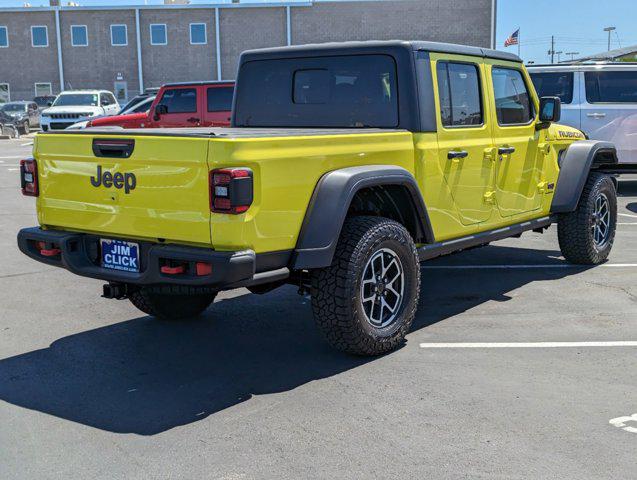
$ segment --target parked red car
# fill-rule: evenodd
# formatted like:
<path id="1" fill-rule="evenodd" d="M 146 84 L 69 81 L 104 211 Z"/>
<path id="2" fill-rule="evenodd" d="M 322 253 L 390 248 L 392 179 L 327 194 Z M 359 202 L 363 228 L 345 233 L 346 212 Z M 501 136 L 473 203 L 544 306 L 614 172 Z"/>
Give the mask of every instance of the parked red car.
<path id="1" fill-rule="evenodd" d="M 232 100 L 234 89 L 234 82 L 190 82 L 186 83 L 175 83 L 162 86 L 148 112 L 104 117 L 93 120 L 86 126 L 120 126 L 124 128 L 181 127 L 212 126 L 230 126 L 230 121 Z"/>

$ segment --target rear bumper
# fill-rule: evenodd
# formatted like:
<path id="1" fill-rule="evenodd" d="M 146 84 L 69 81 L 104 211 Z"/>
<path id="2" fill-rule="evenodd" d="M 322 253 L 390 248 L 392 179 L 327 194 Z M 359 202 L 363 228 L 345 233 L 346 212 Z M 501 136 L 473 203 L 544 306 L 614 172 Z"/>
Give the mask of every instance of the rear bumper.
<path id="1" fill-rule="evenodd" d="M 43 230 L 37 227 L 21 229 L 17 237 L 18 245 L 21 251 L 28 256 L 43 263 L 64 268 L 77 275 L 108 281 L 139 285 L 153 285 L 164 284 L 206 286 L 220 289 L 254 279 L 256 266 L 256 254 L 251 250 L 228 252 L 219 252 L 204 248 L 169 245 L 146 242 L 137 242 L 140 247 L 140 273 L 108 269 L 100 266 L 99 236 L 54 230 Z M 168 260 L 187 262 L 190 266 L 184 274 L 166 274 L 161 272 L 160 265 Z M 52 248 L 59 249 L 59 253 L 51 256 L 42 255 L 36 246 L 36 242 L 46 242 Z M 204 262 L 212 265 L 211 274 L 197 276 L 193 265 L 197 262 Z"/>

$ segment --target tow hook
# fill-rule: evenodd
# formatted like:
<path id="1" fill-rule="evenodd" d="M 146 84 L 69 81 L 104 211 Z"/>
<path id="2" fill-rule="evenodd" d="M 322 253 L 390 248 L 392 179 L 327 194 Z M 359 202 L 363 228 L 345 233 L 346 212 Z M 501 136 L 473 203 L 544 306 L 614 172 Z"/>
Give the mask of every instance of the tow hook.
<path id="1" fill-rule="evenodd" d="M 128 297 L 128 289 L 126 284 L 116 283 L 109 283 L 103 285 L 103 292 L 102 297 L 109 299 L 116 299 L 120 300 Z"/>

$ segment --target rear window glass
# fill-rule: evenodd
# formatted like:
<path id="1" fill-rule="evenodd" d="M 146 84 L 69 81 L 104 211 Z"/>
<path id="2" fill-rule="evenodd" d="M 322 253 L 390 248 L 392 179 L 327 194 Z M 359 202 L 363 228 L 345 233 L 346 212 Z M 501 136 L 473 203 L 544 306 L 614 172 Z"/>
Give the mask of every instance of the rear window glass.
<path id="1" fill-rule="evenodd" d="M 573 72 L 544 72 L 540 73 L 530 73 L 531 78 L 535 88 L 539 96 L 558 96 L 563 104 L 568 104 L 572 103 L 574 78 Z"/>
<path id="2" fill-rule="evenodd" d="M 159 105 L 166 105 L 168 114 L 175 113 L 193 113 L 197 111 L 197 105 L 196 88 L 180 88 L 178 89 L 167 89 L 164 93 L 160 102 Z"/>
<path id="3" fill-rule="evenodd" d="M 398 108 L 396 66 L 392 57 L 387 55 L 357 55 L 292 59 L 260 60 L 246 63 L 241 67 L 240 78 L 241 86 L 237 92 L 235 119 L 236 126 L 271 127 L 367 127 L 390 128 L 398 126 Z"/>
<path id="4" fill-rule="evenodd" d="M 637 71 L 601 71 L 599 72 L 585 72 L 585 78 L 586 98 L 589 103 L 637 103 Z"/>
<path id="5" fill-rule="evenodd" d="M 233 87 L 212 87 L 207 89 L 207 112 L 230 111 L 232 106 L 233 91 L 234 91 Z"/>

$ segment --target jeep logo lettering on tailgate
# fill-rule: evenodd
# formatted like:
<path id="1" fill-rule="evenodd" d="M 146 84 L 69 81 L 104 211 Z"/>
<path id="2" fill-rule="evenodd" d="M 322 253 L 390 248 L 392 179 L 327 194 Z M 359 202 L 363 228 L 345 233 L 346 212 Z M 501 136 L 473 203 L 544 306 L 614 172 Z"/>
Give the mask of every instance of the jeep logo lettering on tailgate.
<path id="1" fill-rule="evenodd" d="M 114 187 L 117 189 L 124 189 L 126 195 L 136 188 L 136 176 L 132 173 L 123 173 L 119 172 L 113 173 L 106 171 L 102 172 L 102 166 L 98 164 L 97 169 L 96 177 L 90 177 L 91 184 L 95 187 L 102 185 L 106 188 Z"/>

